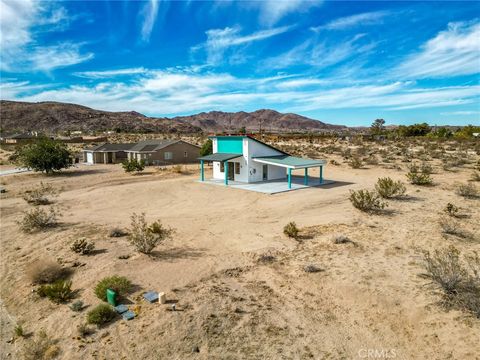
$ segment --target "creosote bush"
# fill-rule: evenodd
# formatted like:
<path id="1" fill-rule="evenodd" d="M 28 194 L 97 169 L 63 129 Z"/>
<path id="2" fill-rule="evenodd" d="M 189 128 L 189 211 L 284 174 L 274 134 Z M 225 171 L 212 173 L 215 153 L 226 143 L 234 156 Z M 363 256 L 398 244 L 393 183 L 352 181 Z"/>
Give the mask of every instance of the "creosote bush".
<path id="1" fill-rule="evenodd" d="M 289 222 L 288 224 L 284 226 L 283 231 L 284 234 L 290 238 L 292 238 L 297 239 L 299 235 L 299 230 L 295 222 Z"/>
<path id="2" fill-rule="evenodd" d="M 138 215 L 134 213 L 131 217 L 131 227 L 129 230 L 129 241 L 135 247 L 137 251 L 146 254 L 150 254 L 157 245 L 171 237 L 173 233 L 173 229 L 167 228 L 164 227 L 159 220 L 156 221 L 149 225 L 145 219 L 145 214 Z"/>
<path id="3" fill-rule="evenodd" d="M 58 192 L 52 185 L 41 182 L 39 186 L 25 191 L 23 195 L 23 199 L 28 203 L 34 205 L 46 205 L 51 203 L 52 201 L 50 197 L 58 196 Z"/>
<path id="4" fill-rule="evenodd" d="M 56 345 L 54 340 L 45 333 L 42 329 L 35 338 L 27 341 L 23 350 L 23 359 L 28 360 L 47 360 L 55 358 L 60 353 L 60 348 Z"/>
<path id="5" fill-rule="evenodd" d="M 94 324 L 99 326 L 110 322 L 116 317 L 116 313 L 112 306 L 105 304 L 100 304 L 87 313 L 87 324 Z"/>
<path id="6" fill-rule="evenodd" d="M 76 239 L 72 244 L 70 248 L 73 252 L 78 253 L 82 255 L 86 255 L 92 253 L 96 245 L 92 242 L 88 242 L 85 238 L 79 238 L 81 239 Z"/>
<path id="7" fill-rule="evenodd" d="M 56 303 L 62 303 L 68 301 L 74 297 L 74 293 L 71 289 L 72 282 L 67 280 L 58 280 L 51 284 L 41 285 L 38 291 L 39 296 L 46 297 L 52 301 Z"/>
<path id="8" fill-rule="evenodd" d="M 461 184 L 457 185 L 456 192 L 459 195 L 466 198 L 475 198 L 479 197 L 479 191 L 475 185 L 470 183 L 466 183 L 468 184 Z"/>
<path id="9" fill-rule="evenodd" d="M 355 190 L 350 190 L 350 195 L 349 199 L 354 207 L 362 211 L 367 212 L 377 212 L 383 209 L 388 206 L 375 191 L 363 190 L 353 191 Z"/>
<path id="10" fill-rule="evenodd" d="M 424 257 L 424 262 L 428 277 L 437 284 L 439 285 L 443 292 L 443 305 L 449 308 L 454 308 L 469 312 L 480 319 L 480 257 L 478 253 L 474 252 L 470 255 L 464 257 L 463 262 L 460 256 L 460 251 L 453 246 L 443 249 L 437 249 L 433 253 L 425 252 Z"/>
<path id="11" fill-rule="evenodd" d="M 360 169 L 363 165 L 362 160 L 357 156 L 352 156 L 348 163 L 349 164 L 351 168 L 356 169 Z"/>
<path id="12" fill-rule="evenodd" d="M 27 233 L 30 233 L 54 227 L 58 224 L 58 217 L 62 215 L 55 209 L 51 207 L 48 212 L 41 208 L 34 208 L 29 211 L 25 211 L 22 219 L 17 222 L 21 230 Z"/>
<path id="13" fill-rule="evenodd" d="M 122 164 L 122 166 L 125 172 L 129 173 L 134 172 L 138 173 L 144 170 L 145 168 L 145 163 L 143 159 L 139 161 L 135 158 L 133 158 L 129 160 L 125 160 Z"/>
<path id="14" fill-rule="evenodd" d="M 390 198 L 397 198 L 401 197 L 405 195 L 406 189 L 405 185 L 400 181 L 395 181 L 388 177 L 384 178 L 379 178 L 375 187 L 376 191 L 381 197 L 389 199 Z"/>
<path id="15" fill-rule="evenodd" d="M 94 290 L 96 296 L 103 301 L 107 301 L 106 293 L 107 289 L 114 290 L 119 296 L 123 296 L 129 293 L 132 289 L 132 285 L 130 281 L 126 277 L 113 275 L 115 276 L 106 277 L 99 282 L 96 286 Z"/>
<path id="16" fill-rule="evenodd" d="M 409 166 L 409 171 L 406 175 L 407 178 L 411 184 L 418 185 L 430 185 L 434 182 L 430 176 L 430 172 L 425 169 L 425 167 L 423 167 L 419 168 L 417 164 L 411 164 L 413 165 Z"/>
<path id="17" fill-rule="evenodd" d="M 45 259 L 41 259 L 34 262 L 27 266 L 26 270 L 26 274 L 32 284 L 42 284 L 55 282 L 57 280 L 65 278 L 69 275 L 69 270 L 61 267 L 58 263 L 52 260 Z"/>

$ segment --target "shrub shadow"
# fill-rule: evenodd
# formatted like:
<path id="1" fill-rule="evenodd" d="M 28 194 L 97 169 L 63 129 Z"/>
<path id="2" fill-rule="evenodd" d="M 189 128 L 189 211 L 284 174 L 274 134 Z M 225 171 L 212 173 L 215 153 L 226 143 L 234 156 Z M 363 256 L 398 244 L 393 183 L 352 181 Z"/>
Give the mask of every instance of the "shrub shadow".
<path id="1" fill-rule="evenodd" d="M 156 250 L 151 252 L 150 256 L 156 260 L 171 261 L 179 259 L 188 259 L 197 258 L 201 257 L 204 253 L 204 249 L 195 249 L 184 247 L 176 247 L 170 249 L 160 250 Z"/>

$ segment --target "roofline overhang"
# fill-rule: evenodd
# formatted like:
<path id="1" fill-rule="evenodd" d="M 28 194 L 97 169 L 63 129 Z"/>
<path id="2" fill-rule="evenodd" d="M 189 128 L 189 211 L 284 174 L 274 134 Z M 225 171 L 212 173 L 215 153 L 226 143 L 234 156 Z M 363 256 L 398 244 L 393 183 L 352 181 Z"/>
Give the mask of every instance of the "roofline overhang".
<path id="1" fill-rule="evenodd" d="M 286 168 L 295 169 L 302 169 L 316 167 L 323 166 L 327 164 L 326 160 L 318 160 L 316 164 L 306 165 L 301 165 L 295 166 L 297 165 L 291 165 L 281 164 L 270 161 L 260 158 L 252 158 L 253 161 L 264 164 Z"/>

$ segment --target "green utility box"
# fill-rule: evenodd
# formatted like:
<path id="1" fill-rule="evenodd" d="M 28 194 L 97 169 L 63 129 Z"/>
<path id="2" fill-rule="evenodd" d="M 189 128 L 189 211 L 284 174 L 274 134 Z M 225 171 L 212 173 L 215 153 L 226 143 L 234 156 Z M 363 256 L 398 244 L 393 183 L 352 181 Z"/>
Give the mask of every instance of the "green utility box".
<path id="1" fill-rule="evenodd" d="M 106 291 L 107 301 L 110 305 L 115 306 L 117 305 L 117 294 L 114 290 L 110 289 L 107 289 Z"/>

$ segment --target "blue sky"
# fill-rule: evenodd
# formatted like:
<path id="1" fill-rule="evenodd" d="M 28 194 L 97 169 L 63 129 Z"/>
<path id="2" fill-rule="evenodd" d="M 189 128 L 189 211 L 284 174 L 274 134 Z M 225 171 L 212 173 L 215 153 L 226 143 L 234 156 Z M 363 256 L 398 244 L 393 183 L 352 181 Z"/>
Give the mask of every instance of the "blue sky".
<path id="1" fill-rule="evenodd" d="M 22 101 L 56 101 L 76 103 L 103 110 L 120 111 L 134 110 L 152 116 L 174 116 L 214 110 L 227 111 L 253 111 L 263 107 L 285 112 L 293 112 L 331 123 L 350 125 L 369 125 L 375 118 L 384 118 L 388 124 L 408 124 L 419 122 L 442 125 L 480 124 L 480 2 L 320 1 L 175 1 L 18 1 L 0 0 L 1 98 Z"/>

